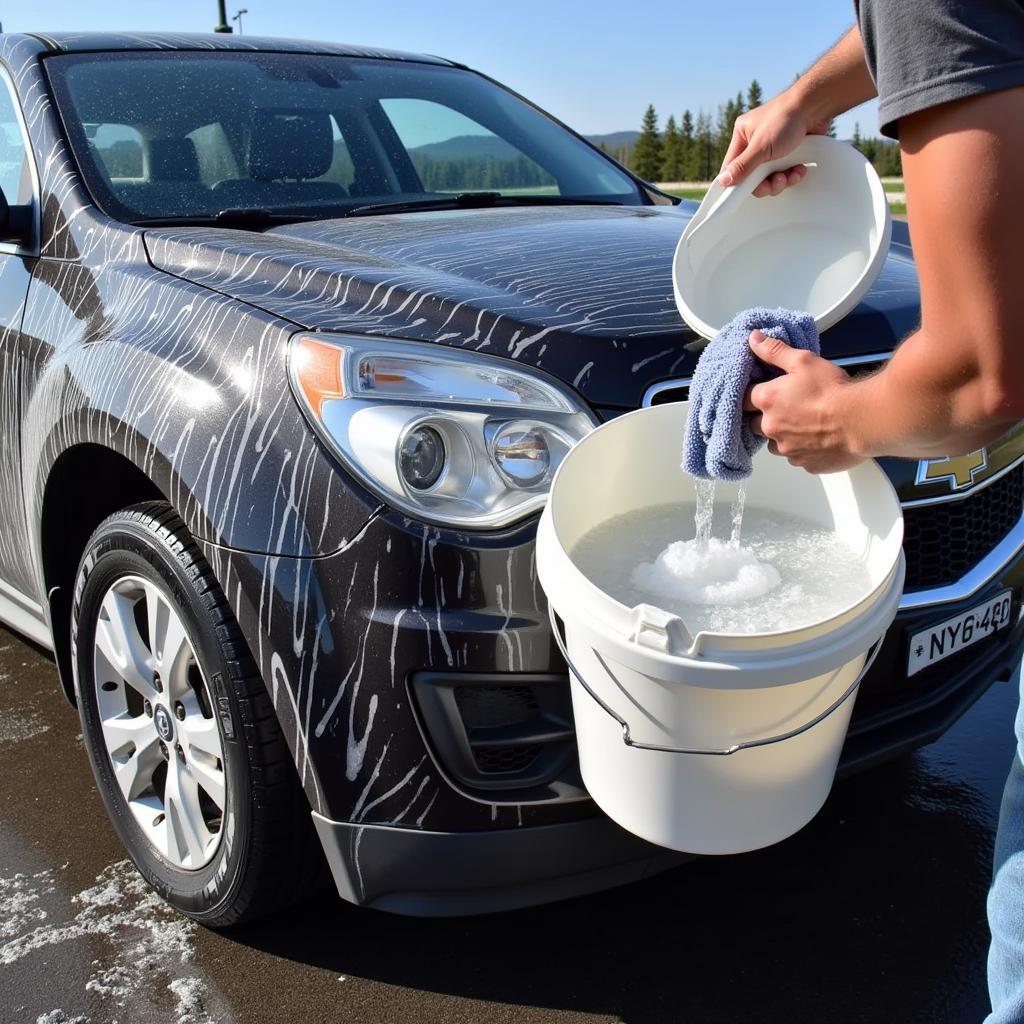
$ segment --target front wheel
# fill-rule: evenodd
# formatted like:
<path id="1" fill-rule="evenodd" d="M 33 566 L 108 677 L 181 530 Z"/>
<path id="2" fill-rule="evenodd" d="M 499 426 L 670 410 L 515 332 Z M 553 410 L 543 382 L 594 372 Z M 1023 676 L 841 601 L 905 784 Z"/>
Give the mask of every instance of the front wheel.
<path id="1" fill-rule="evenodd" d="M 106 518 L 90 539 L 78 570 L 72 617 L 72 647 L 83 736 L 101 797 L 123 844 L 145 879 L 174 907 L 209 926 L 222 927 L 260 916 L 294 901 L 318 876 L 319 853 L 307 805 L 269 698 L 222 591 L 185 526 L 167 504 L 150 501 Z"/>

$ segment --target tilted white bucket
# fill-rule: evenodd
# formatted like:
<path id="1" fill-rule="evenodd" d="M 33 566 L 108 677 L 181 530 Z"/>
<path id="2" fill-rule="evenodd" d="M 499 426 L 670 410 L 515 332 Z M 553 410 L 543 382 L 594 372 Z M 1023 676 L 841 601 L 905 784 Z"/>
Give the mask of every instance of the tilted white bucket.
<path id="1" fill-rule="evenodd" d="M 648 605 L 629 609 L 599 589 L 576 567 L 571 552 L 588 530 L 616 516 L 653 505 L 695 502 L 694 481 L 678 468 L 687 403 L 674 403 L 630 413 L 607 423 L 579 442 L 561 462 L 538 530 L 536 567 L 553 615 L 563 619 L 581 769 L 588 790 L 602 809 L 622 826 L 653 843 L 694 853 L 725 854 L 768 846 L 796 832 L 817 813 L 830 791 L 859 683 L 871 652 L 894 618 L 903 587 L 902 516 L 899 502 L 884 472 L 870 460 L 847 472 L 813 476 L 762 450 L 746 483 L 747 507 L 790 513 L 837 532 L 860 554 L 871 580 L 862 597 L 834 616 L 803 628 L 773 633 L 734 635 L 703 632 L 691 637 L 683 621 Z M 737 486 L 719 482 L 716 498 L 729 502 Z"/>

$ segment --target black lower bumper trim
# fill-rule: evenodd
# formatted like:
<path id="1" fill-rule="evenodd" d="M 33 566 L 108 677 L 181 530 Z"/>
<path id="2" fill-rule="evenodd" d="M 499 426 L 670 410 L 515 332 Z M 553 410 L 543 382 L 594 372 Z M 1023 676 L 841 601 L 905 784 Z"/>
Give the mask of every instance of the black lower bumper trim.
<path id="1" fill-rule="evenodd" d="M 385 826 L 335 822 L 314 813 L 313 818 L 341 897 L 356 904 L 412 916 L 457 916 L 496 912 L 560 900 L 636 881 L 690 859 L 689 855 L 674 853 L 640 840 L 603 816 L 565 824 L 476 832 L 441 833 Z"/>

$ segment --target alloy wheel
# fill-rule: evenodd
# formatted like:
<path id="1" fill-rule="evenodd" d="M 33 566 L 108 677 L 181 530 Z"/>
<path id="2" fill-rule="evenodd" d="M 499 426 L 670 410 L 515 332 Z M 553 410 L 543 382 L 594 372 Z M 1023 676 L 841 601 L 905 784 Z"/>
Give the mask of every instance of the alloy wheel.
<path id="1" fill-rule="evenodd" d="M 101 603 L 94 638 L 93 675 L 103 740 L 118 786 L 141 831 L 162 857 L 179 869 L 196 870 L 209 863 L 219 846 L 226 807 L 226 783 L 222 742 L 209 689 L 183 622 L 166 594 L 153 582 L 140 576 L 124 575 L 107 589 Z"/>

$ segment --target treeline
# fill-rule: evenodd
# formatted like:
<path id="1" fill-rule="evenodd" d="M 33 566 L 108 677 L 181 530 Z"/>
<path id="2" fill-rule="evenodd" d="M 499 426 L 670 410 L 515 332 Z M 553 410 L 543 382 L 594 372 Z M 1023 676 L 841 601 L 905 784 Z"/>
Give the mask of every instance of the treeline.
<path id="1" fill-rule="evenodd" d="M 761 105 L 763 89 L 755 78 L 745 93 L 740 92 L 719 107 L 715 117 L 700 109 L 695 115 L 687 108 L 678 121 L 674 114 L 669 115 L 663 130 L 659 130 L 658 116 L 653 105 L 648 106 L 643 116 L 640 134 L 633 145 L 610 148 L 602 141 L 601 148 L 647 181 L 709 181 L 718 173 L 729 145 L 737 118 L 745 112 Z M 897 176 L 902 173 L 899 144 L 887 140 L 861 138 L 858 125 L 852 142 L 873 164 L 881 176 Z M 828 134 L 835 138 L 834 125 L 829 125 Z"/>
<path id="2" fill-rule="evenodd" d="M 498 190 L 504 188 L 527 188 L 556 185 L 554 179 L 538 165 L 525 157 L 507 158 L 471 157 L 451 159 L 438 159 L 412 152 L 410 157 L 426 191 L 479 190 Z"/>
<path id="3" fill-rule="evenodd" d="M 885 177 L 903 177 L 900 144 L 892 140 L 877 138 L 865 138 L 861 136 L 859 122 L 854 125 L 854 133 L 851 142 L 873 165 L 880 176 Z"/>

